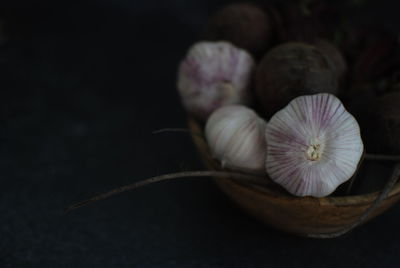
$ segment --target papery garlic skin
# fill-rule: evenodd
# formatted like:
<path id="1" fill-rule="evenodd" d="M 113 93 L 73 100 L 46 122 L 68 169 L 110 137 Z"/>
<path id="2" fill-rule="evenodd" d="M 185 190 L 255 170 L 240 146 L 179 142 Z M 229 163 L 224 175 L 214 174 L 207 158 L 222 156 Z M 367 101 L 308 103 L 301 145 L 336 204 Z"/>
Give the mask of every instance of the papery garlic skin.
<path id="1" fill-rule="evenodd" d="M 286 107 L 275 114 L 268 123 L 266 129 L 267 150 L 266 165 L 266 170 L 271 179 L 281 185 L 291 193 L 297 196 L 306 196 L 323 197 L 332 193 L 338 186 L 352 177 L 356 170 L 363 152 L 363 143 L 361 139 L 359 125 L 353 116 L 347 112 L 338 98 L 331 94 L 324 93 L 298 97 L 291 101 Z"/>
<path id="2" fill-rule="evenodd" d="M 186 110 L 198 118 L 205 120 L 216 109 L 224 105 L 231 104 L 244 104 L 248 103 L 250 97 L 249 88 L 255 63 L 252 57 L 247 51 L 238 48 L 227 42 L 198 42 L 190 48 L 186 57 L 179 65 L 177 86 Z"/>
<path id="3" fill-rule="evenodd" d="M 266 122 L 256 114 L 253 110 L 241 105 L 230 105 L 219 108 L 211 114 L 206 124 L 205 130 L 206 138 L 213 156 L 220 160 L 222 167 L 251 172 L 265 174 L 265 147 L 266 147 L 264 135 L 265 135 Z"/>

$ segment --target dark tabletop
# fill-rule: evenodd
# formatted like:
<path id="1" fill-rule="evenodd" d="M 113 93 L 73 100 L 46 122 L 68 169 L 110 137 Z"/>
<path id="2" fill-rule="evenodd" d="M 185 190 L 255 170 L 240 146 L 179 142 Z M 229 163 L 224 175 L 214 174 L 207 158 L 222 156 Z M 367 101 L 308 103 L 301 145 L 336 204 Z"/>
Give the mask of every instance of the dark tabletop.
<path id="1" fill-rule="evenodd" d="M 227 1 L 191 1 L 177 0 L 161 1 L 93 0 L 72 4 L 68 1 L 9 1 L 14 7 L 1 3 L 0 18 L 10 32 L 0 47 L 0 267 L 294 267 L 398 267 L 400 247 L 400 206 L 396 205 L 378 218 L 340 238 L 328 240 L 306 239 L 286 234 L 264 225 L 243 213 L 207 179 L 189 179 L 154 185 L 115 197 L 64 215 L 63 210 L 67 205 L 108 189 L 155 175 L 184 170 L 198 170 L 203 168 L 188 135 L 183 133 L 151 134 L 156 129 L 186 126 L 185 115 L 175 88 L 177 66 L 187 49 L 195 40 L 208 15 Z M 372 20 L 383 18 L 389 28 L 396 29 L 400 24 L 392 1 L 375 1 L 367 8 Z"/>

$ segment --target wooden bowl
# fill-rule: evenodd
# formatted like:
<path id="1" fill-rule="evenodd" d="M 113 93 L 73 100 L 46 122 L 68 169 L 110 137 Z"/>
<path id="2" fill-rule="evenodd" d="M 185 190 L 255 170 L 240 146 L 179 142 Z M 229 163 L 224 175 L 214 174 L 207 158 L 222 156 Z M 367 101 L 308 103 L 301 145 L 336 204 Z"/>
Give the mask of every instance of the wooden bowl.
<path id="1" fill-rule="evenodd" d="M 278 229 L 291 233 L 304 236 L 326 234 L 342 230 L 356 221 L 361 216 L 377 197 L 380 192 L 375 192 L 367 194 L 347 196 L 318 198 L 310 197 L 296 197 L 278 189 L 271 187 L 264 187 L 222 178 L 219 178 L 214 180 L 221 190 L 226 194 L 237 204 L 247 212 L 264 222 Z M 212 158 L 206 141 L 199 135 L 192 135 L 193 140 L 202 160 L 207 168 L 211 170 L 221 170 L 219 163 Z M 367 217 L 366 222 L 383 212 L 400 199 L 400 184 L 398 181 L 386 197 L 371 214 Z M 191 118 L 187 122 L 192 133 L 204 133 L 199 123 Z"/>

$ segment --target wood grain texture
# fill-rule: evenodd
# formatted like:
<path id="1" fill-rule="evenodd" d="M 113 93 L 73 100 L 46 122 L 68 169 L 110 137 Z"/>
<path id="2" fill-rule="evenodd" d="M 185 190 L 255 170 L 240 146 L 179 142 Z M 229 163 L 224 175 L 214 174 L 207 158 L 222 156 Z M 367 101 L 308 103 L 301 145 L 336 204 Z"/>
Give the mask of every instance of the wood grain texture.
<path id="1" fill-rule="evenodd" d="M 310 197 L 298 197 L 291 195 L 279 186 L 267 188 L 227 179 L 214 180 L 221 190 L 234 201 L 237 205 L 250 214 L 269 225 L 281 230 L 298 235 L 317 234 L 325 234 L 341 230 L 356 221 L 378 196 L 379 192 L 375 192 L 368 194 L 347 196 L 318 198 Z M 208 169 L 213 170 L 221 170 L 219 163 L 211 155 L 207 144 L 204 138 L 199 135 L 192 135 L 193 140 L 203 162 Z M 400 182 L 398 182 L 377 209 L 372 212 L 367 221 L 379 215 L 400 199 Z M 202 126 L 196 121 L 189 117 L 188 124 L 192 133 L 202 133 Z"/>

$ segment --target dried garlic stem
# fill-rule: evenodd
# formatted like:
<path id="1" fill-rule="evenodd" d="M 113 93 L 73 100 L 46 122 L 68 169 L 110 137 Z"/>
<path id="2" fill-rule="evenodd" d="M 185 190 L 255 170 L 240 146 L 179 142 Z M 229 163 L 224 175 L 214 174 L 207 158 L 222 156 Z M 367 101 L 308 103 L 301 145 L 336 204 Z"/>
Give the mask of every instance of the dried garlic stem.
<path id="1" fill-rule="evenodd" d="M 365 154 L 365 159 L 370 160 L 388 161 L 400 162 L 400 155 L 388 155 L 370 154 Z"/>
<path id="2" fill-rule="evenodd" d="M 156 134 L 168 132 L 179 132 L 188 133 L 192 135 L 198 136 L 204 138 L 204 135 L 202 133 L 194 132 L 188 129 L 184 128 L 163 128 L 165 129 L 160 129 L 152 132 L 152 134 Z"/>
<path id="3" fill-rule="evenodd" d="M 140 181 L 124 186 L 117 188 L 105 193 L 97 195 L 91 198 L 77 203 L 70 206 L 66 208 L 65 213 L 68 213 L 78 208 L 89 204 L 95 202 L 108 198 L 117 194 L 136 189 L 153 183 L 175 179 L 181 178 L 194 177 L 212 177 L 221 178 L 232 179 L 265 186 L 271 184 L 268 178 L 265 176 L 252 175 L 234 172 L 214 171 L 191 171 L 187 172 L 182 172 L 174 173 L 152 177 L 144 180 Z"/>
<path id="4" fill-rule="evenodd" d="M 352 189 L 353 191 L 353 186 L 355 181 L 358 177 L 358 172 L 364 161 L 365 156 L 365 152 L 364 154 L 361 158 L 360 162 L 359 162 L 356 170 L 354 174 L 350 180 L 348 184 L 346 193 L 347 195 L 351 195 Z"/>
<path id="5" fill-rule="evenodd" d="M 356 221 L 347 227 L 340 231 L 326 234 L 309 234 L 305 236 L 313 238 L 335 238 L 345 234 L 352 230 L 359 225 L 364 222 L 367 218 L 379 205 L 387 196 L 390 191 L 399 179 L 400 175 L 400 162 L 394 168 L 392 175 L 378 196 L 374 201 Z"/>

